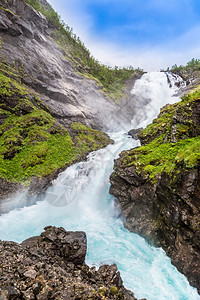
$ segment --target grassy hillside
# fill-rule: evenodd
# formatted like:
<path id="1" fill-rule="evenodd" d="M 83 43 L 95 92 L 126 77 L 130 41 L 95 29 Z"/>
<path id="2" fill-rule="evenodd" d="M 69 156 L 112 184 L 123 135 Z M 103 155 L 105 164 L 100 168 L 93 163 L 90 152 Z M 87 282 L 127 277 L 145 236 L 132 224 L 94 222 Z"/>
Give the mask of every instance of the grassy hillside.
<path id="1" fill-rule="evenodd" d="M 56 121 L 52 116 L 43 102 L 39 99 L 38 95 L 34 93 L 25 86 L 22 85 L 14 79 L 9 78 L 1 70 L 0 75 L 0 177 L 9 181 L 26 182 L 28 185 L 32 176 L 42 177 L 46 175 L 51 175 L 56 170 L 61 169 L 75 162 L 87 154 L 91 151 L 99 149 L 110 143 L 110 140 L 107 135 L 78 123 L 71 123 L 70 132 Z"/>
<path id="2" fill-rule="evenodd" d="M 172 105 L 169 105 L 163 108 L 159 116 L 154 120 L 152 124 L 148 125 L 146 129 L 142 130 L 139 136 L 143 145 L 140 147 L 123 153 L 122 157 L 122 162 L 123 168 L 134 166 L 139 173 L 143 173 L 146 177 L 153 181 L 156 181 L 160 174 L 164 172 L 175 178 L 176 172 L 179 172 L 179 166 L 181 166 L 187 170 L 188 169 L 193 168 L 200 164 L 200 121 L 199 117 L 200 113 L 199 109 L 200 99 L 200 91 L 197 91 L 182 97 L 182 101 Z"/>

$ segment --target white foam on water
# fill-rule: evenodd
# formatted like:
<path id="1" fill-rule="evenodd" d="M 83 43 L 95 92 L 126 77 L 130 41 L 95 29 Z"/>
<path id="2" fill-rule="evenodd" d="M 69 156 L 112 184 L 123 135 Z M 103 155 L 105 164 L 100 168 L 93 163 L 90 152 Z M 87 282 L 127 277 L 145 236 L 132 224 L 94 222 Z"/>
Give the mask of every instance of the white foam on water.
<path id="1" fill-rule="evenodd" d="M 177 90 L 177 86 L 175 84 L 178 80 L 178 76 L 176 77 L 172 76 L 170 73 L 166 75 L 164 72 L 150 72 L 152 73 L 147 73 L 142 76 L 140 80 L 137 80 L 131 92 L 136 97 L 138 102 L 146 103 L 144 102 L 148 100 L 148 103 L 142 107 L 139 108 L 136 115 L 133 118 L 131 123 L 133 128 L 137 128 L 141 127 L 145 128 L 154 118 L 156 118 L 162 107 L 167 104 L 172 104 L 178 101 L 181 101 L 179 97 L 174 96 Z M 171 89 L 170 89 L 168 80 L 170 80 Z M 181 76 L 179 79 L 181 83 Z"/>
<path id="2" fill-rule="evenodd" d="M 0 238 L 4 240 L 11 240 L 19 242 L 31 236 L 40 234 L 45 226 L 50 225 L 61 226 L 68 230 L 82 230 L 87 233 L 88 247 L 86 262 L 90 265 L 94 265 L 98 266 L 104 263 L 116 263 L 120 271 L 125 286 L 133 291 L 136 297 L 141 298 L 145 297 L 149 300 L 199 300 L 200 298 L 196 290 L 190 286 L 185 276 L 179 273 L 170 261 L 162 249 L 149 246 L 145 240 L 139 236 L 128 231 L 124 227 L 115 203 L 114 197 L 109 194 L 109 177 L 113 168 L 113 159 L 123 150 L 130 149 L 140 144 L 122 132 L 111 134 L 111 137 L 115 140 L 115 144 L 90 154 L 87 161 L 78 163 L 68 168 L 53 182 L 53 186 L 48 189 L 43 201 L 38 202 L 32 206 L 14 210 L 0 217 Z M 147 81 L 154 81 L 151 98 L 157 97 L 155 90 L 159 90 L 160 86 L 164 79 L 167 81 L 165 74 L 161 73 L 155 74 L 145 74 L 141 79 L 145 86 Z M 145 115 L 138 126 L 139 128 L 142 122 L 150 122 L 153 116 L 151 109 L 145 111 Z M 156 102 L 159 108 L 169 102 L 168 98 L 157 103 L 155 99 L 150 101 Z M 167 95 L 171 94 L 166 87 Z M 147 93 L 149 95 L 151 87 Z"/>

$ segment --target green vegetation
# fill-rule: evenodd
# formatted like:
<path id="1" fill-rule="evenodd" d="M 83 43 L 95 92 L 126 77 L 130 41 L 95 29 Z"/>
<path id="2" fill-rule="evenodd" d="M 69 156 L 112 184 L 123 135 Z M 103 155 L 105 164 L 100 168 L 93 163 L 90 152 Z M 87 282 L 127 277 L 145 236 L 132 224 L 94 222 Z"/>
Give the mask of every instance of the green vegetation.
<path id="1" fill-rule="evenodd" d="M 0 38 L 0 50 L 2 47 L 3 43 L 1 37 Z"/>
<path id="2" fill-rule="evenodd" d="M 176 73 L 176 72 L 181 70 L 188 71 L 192 70 L 193 71 L 200 71 L 200 59 L 194 59 L 193 57 L 193 59 L 189 61 L 186 65 L 187 66 L 181 66 L 183 65 L 177 66 L 176 64 L 171 67 L 171 69 L 169 68 L 166 70 L 169 71 Z"/>
<path id="3" fill-rule="evenodd" d="M 188 106 L 190 102 L 199 100 L 200 98 L 200 91 L 198 90 L 194 91 L 193 89 L 191 92 L 187 94 L 182 97 L 182 103 L 186 104 Z"/>
<path id="4" fill-rule="evenodd" d="M 74 142 L 78 148 L 82 152 L 86 152 L 90 151 L 90 149 L 96 150 L 102 148 L 102 144 L 107 144 L 108 138 L 104 133 L 98 131 L 91 128 L 89 128 L 80 123 L 76 122 L 75 122 L 71 124 L 71 128 L 73 129 L 75 133 Z"/>
<path id="5" fill-rule="evenodd" d="M 66 59 L 73 61 L 76 70 L 84 76 L 98 81 L 98 82 L 102 87 L 102 91 L 108 93 L 110 97 L 117 101 L 121 99 L 123 94 L 122 91 L 125 87 L 124 83 L 136 72 L 142 75 L 143 71 L 138 68 L 137 70 L 133 69 L 131 66 L 127 68 L 119 68 L 115 66 L 114 68 L 102 64 L 92 56 L 90 52 L 81 41 L 79 37 L 78 37 L 73 33 L 73 29 L 64 23 L 59 16 L 50 5 L 42 6 L 38 0 L 25 0 L 29 5 L 33 6 L 36 10 L 41 12 L 54 27 L 52 30 L 52 37 L 65 52 L 66 54 Z"/>
<path id="6" fill-rule="evenodd" d="M 139 136 L 144 143 L 151 141 L 162 134 L 165 134 L 165 137 L 169 142 L 171 137 L 172 123 L 175 113 L 176 113 L 177 118 L 181 118 L 180 119 L 177 124 L 176 133 L 176 138 L 179 139 L 184 137 L 190 136 L 192 131 L 196 130 L 196 125 L 191 119 L 193 111 L 193 107 L 200 98 L 200 91 L 197 91 L 189 93 L 183 96 L 181 101 L 172 105 L 168 105 L 162 109 L 158 117 L 149 125 L 143 130 L 139 134 Z"/>
<path id="7" fill-rule="evenodd" d="M 166 108 L 165 109 L 165 113 L 163 114 L 161 113 L 152 123 L 139 133 L 139 135 L 142 140 L 145 143 L 150 141 L 158 136 L 163 133 L 166 133 L 169 128 L 169 122 L 171 122 L 173 115 L 175 111 L 175 105 L 173 106 L 169 106 Z"/>
<path id="8" fill-rule="evenodd" d="M 40 11 L 38 10 L 42 9 L 42 7 L 39 0 L 25 0 L 26 3 L 32 6 L 35 10 Z"/>
<path id="9" fill-rule="evenodd" d="M 118 294 L 118 288 L 114 286 L 113 285 L 110 289 L 110 291 L 111 295 L 115 295 Z"/>
<path id="10" fill-rule="evenodd" d="M 9 64 L 6 59 L 2 58 L 0 58 L 0 71 L 3 75 L 8 76 L 8 77 L 13 79 L 21 84 L 21 82 L 25 75 L 26 77 L 27 75 L 25 72 L 25 68 L 21 60 L 19 59 L 16 60 Z"/>
<path id="11" fill-rule="evenodd" d="M 13 11 L 2 6 L 0 6 L 0 10 L 3 10 L 13 16 L 18 17 L 20 17 L 13 12 Z M 6 3 L 8 2 L 6 0 L 2 0 Z"/>
<path id="12" fill-rule="evenodd" d="M 139 135 L 144 145 L 135 149 L 133 149 L 127 152 L 123 152 L 122 157 L 122 168 L 133 166 L 136 168 L 137 172 L 143 174 L 152 181 L 155 182 L 158 175 L 164 172 L 170 175 L 174 175 L 177 171 L 178 173 L 180 165 L 186 169 L 193 168 L 200 163 L 200 129 L 198 125 L 198 116 L 193 115 L 194 108 L 200 103 L 200 92 L 196 91 L 183 97 L 181 102 L 164 107 L 157 119 L 154 120 L 153 123 L 148 126 Z"/>
<path id="13" fill-rule="evenodd" d="M 194 58 L 188 62 L 185 67 L 181 65 L 179 66 L 175 65 L 171 67 L 171 69 L 169 68 L 165 71 L 168 71 L 176 74 L 182 77 L 185 81 L 188 86 L 190 83 L 190 88 L 200 90 L 200 59 L 194 59 Z"/>
<path id="14" fill-rule="evenodd" d="M 31 93 L 27 87 L 23 86 L 17 81 L 6 76 L 1 71 L 0 76 L 0 177 L 12 181 L 24 182 L 29 183 L 32 176 L 36 176 L 41 177 L 52 173 L 56 170 L 71 164 L 84 155 L 91 151 L 99 149 L 107 145 L 110 141 L 107 135 L 95 130 L 86 127 L 78 123 L 73 123 L 71 130 L 73 134 L 73 139 L 70 135 L 69 132 L 52 117 L 49 112 L 45 111 L 40 108 L 45 106 L 36 94 Z"/>
<path id="15" fill-rule="evenodd" d="M 164 172 L 170 175 L 176 169 L 178 172 L 178 164 L 184 163 L 186 168 L 191 168 L 195 167 L 200 160 L 200 137 L 190 138 L 185 140 L 181 140 L 176 143 L 163 143 L 163 135 L 146 145 L 132 150 L 128 152 L 128 154 L 123 157 L 122 161 L 123 167 L 135 166 L 138 173 L 143 172 L 148 178 L 154 182 L 157 180 L 158 175 Z"/>

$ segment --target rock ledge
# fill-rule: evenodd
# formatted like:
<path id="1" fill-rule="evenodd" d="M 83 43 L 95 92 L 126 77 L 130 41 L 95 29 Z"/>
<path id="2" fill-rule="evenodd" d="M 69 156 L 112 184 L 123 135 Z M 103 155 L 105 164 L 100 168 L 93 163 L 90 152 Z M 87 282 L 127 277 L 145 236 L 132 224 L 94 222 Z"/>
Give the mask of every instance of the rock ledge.
<path id="1" fill-rule="evenodd" d="M 65 229 L 48 226 L 41 235 L 27 239 L 20 244 L 2 241 L 0 243 L 0 273 L 1 277 L 0 296 L 0 300 L 9 299 L 38 299 L 42 300 L 51 299 L 128 299 L 132 300 L 136 299 L 132 293 L 124 288 L 123 283 L 116 265 L 103 265 L 97 270 L 93 267 L 89 268 L 85 263 L 85 259 L 87 247 L 87 241 L 85 232 L 67 232 Z"/>

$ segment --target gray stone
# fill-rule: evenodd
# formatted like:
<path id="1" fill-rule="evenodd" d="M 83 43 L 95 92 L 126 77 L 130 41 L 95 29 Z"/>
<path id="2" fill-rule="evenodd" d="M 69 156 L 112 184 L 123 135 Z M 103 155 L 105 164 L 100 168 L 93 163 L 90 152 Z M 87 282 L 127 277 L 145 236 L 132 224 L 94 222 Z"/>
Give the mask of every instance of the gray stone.
<path id="1" fill-rule="evenodd" d="M 33 300 L 37 298 L 42 300 L 51 299 L 59 300 L 62 299 L 95 299 L 102 299 L 102 285 L 108 299 L 113 299 L 136 300 L 132 292 L 125 289 L 116 265 L 109 265 L 101 266 L 97 271 L 95 267 L 90 268 L 85 264 L 86 248 L 86 236 L 84 232 L 66 232 L 63 228 L 59 228 L 48 226 L 40 237 L 33 237 L 26 240 L 21 245 L 11 242 L 4 242 L 0 241 L 0 265 L 2 265 L 1 282 L 2 287 L 0 290 L 0 299 L 4 300 L 15 299 L 26 299 Z M 116 296 L 110 293 L 111 287 L 116 291 Z M 32 242 L 39 240 L 39 243 Z"/>
<path id="2" fill-rule="evenodd" d="M 35 270 L 33 269 L 31 269 L 27 271 L 24 273 L 24 276 L 32 279 L 36 279 L 35 278 L 37 274 Z"/>

